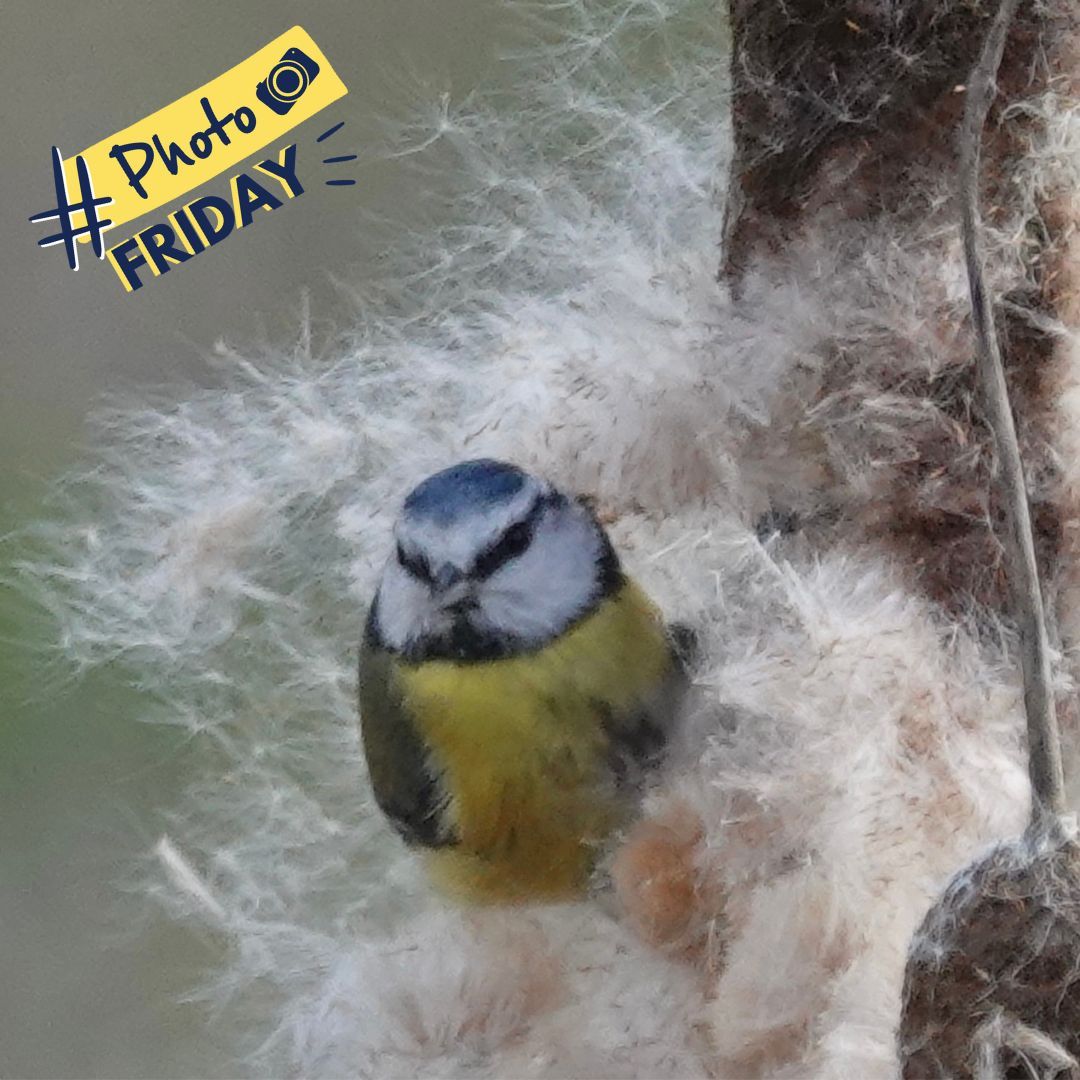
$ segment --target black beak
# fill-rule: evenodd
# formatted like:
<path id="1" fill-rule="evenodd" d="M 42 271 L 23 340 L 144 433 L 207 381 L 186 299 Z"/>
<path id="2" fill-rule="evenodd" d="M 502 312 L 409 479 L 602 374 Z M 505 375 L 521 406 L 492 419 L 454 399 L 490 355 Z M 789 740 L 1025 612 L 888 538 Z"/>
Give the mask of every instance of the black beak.
<path id="1" fill-rule="evenodd" d="M 464 578 L 463 574 L 458 568 L 449 564 L 445 564 L 437 570 L 432 580 L 434 591 L 439 594 L 444 593 Z"/>

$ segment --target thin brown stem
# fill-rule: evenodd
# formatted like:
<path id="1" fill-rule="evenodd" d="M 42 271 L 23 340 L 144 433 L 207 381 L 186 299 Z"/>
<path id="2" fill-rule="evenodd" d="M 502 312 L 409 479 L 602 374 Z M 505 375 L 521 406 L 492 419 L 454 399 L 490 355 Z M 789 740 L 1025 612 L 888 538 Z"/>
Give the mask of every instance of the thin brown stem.
<path id="1" fill-rule="evenodd" d="M 1019 0 L 1002 0 L 968 84 L 966 104 L 961 132 L 960 169 L 964 248 L 969 280 L 978 369 L 988 421 L 995 441 L 1008 520 L 1007 569 L 1014 616 L 1020 630 L 1025 708 L 1028 732 L 1033 824 L 1064 812 L 1064 788 L 1059 735 L 1052 690 L 1048 640 L 1026 486 L 994 318 L 993 305 L 985 284 L 979 209 L 979 176 L 982 133 L 996 90 L 996 79 L 1010 26 Z"/>

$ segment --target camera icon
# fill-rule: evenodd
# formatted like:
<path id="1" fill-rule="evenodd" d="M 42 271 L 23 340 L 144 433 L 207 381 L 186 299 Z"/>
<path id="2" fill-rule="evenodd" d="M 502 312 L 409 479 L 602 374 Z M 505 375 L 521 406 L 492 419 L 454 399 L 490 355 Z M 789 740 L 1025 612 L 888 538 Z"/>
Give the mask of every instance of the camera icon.
<path id="1" fill-rule="evenodd" d="M 287 113 L 319 73 L 321 67 L 299 48 L 291 48 L 286 51 L 281 60 L 272 67 L 265 80 L 256 85 L 256 97 L 271 110 L 280 115 Z"/>

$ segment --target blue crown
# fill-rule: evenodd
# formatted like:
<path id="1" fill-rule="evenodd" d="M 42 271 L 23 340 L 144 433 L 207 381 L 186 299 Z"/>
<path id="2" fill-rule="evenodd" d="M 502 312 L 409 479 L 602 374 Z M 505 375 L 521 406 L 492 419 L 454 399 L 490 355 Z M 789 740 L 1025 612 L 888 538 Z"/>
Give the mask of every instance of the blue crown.
<path id="1" fill-rule="evenodd" d="M 404 501 L 404 512 L 409 516 L 427 519 L 444 526 L 465 515 L 497 505 L 510 499 L 520 491 L 527 479 L 527 474 L 518 467 L 490 459 L 477 459 L 456 464 L 429 477 L 414 488 Z"/>

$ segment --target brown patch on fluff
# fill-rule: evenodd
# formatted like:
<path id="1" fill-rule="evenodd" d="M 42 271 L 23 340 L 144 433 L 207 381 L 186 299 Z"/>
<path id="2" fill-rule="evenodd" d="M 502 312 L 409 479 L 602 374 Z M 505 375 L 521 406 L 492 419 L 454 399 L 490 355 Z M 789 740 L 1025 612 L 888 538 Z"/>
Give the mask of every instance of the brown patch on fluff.
<path id="1" fill-rule="evenodd" d="M 736 158 L 724 273 L 737 295 L 748 268 L 789 263 L 793 252 L 854 228 L 920 245 L 927 274 L 953 260 L 959 212 L 947 180 L 956 173 L 956 137 L 964 102 L 963 73 L 970 70 L 996 5 L 988 1 L 910 0 L 887 4 L 869 0 L 838 6 L 803 0 L 777 4 L 735 0 L 731 13 L 736 54 L 733 66 Z M 980 414 L 965 307 L 942 297 L 940 279 L 916 283 L 926 298 L 925 321 L 942 326 L 933 373 L 922 376 L 896 362 L 904 340 L 845 340 L 841 325 L 836 347 L 826 354 L 817 403 L 851 389 L 850 353 L 854 352 L 862 381 L 858 392 L 894 394 L 912 405 L 908 459 L 863 469 L 857 489 L 844 489 L 842 469 L 832 471 L 842 514 L 833 541 L 858 542 L 860 535 L 896 553 L 916 584 L 950 611 L 968 610 L 972 601 L 1002 610 L 1008 602 L 998 539 L 1002 511 L 993 488 L 994 449 Z M 983 155 L 984 202 L 988 222 L 1014 238 L 993 265 L 995 286 L 1007 302 L 997 313 L 1007 344 L 1008 376 L 1031 490 L 1040 562 L 1047 579 L 1055 575 L 1067 522 L 1078 520 L 1080 499 L 1063 500 L 1054 448 L 1056 344 L 1045 323 L 1068 313 L 1060 309 L 1077 284 L 1061 267 L 1048 265 L 1071 225 L 1045 215 L 1046 230 L 1025 222 L 1024 194 L 1014 178 L 1042 122 L 1030 111 L 1010 107 L 1041 95 L 1052 81 L 1061 92 L 1062 43 L 1076 27 L 1076 16 L 1064 0 L 1042 5 L 1022 5 L 1006 49 Z M 1050 272 L 1058 284 L 1052 291 L 1040 286 Z M 1070 527 L 1070 541 L 1080 542 L 1080 530 Z"/>
<path id="2" fill-rule="evenodd" d="M 720 897 L 703 895 L 705 890 L 697 869 L 704 829 L 699 818 L 687 805 L 677 803 L 667 809 L 663 816 L 638 823 L 618 851 L 611 870 L 613 884 L 627 920 L 643 940 L 667 953 L 697 964 L 705 958 L 711 936 L 708 928 L 724 915 Z"/>

